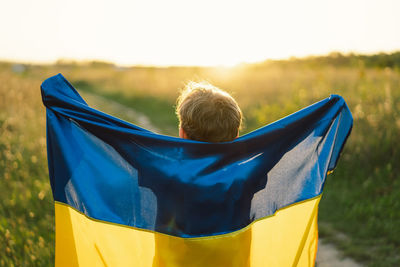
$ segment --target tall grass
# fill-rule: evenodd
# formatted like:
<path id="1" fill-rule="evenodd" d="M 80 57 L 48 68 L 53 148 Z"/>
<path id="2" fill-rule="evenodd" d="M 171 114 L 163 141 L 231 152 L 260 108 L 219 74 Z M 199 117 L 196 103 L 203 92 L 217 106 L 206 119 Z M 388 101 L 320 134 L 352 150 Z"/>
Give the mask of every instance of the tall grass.
<path id="1" fill-rule="evenodd" d="M 154 124 L 169 134 L 177 134 L 177 124 L 174 112 L 175 100 L 185 81 L 204 79 L 232 93 L 242 107 L 245 117 L 245 127 L 241 134 L 246 133 L 333 94 L 340 94 L 345 98 L 355 118 L 353 130 L 334 174 L 328 177 L 320 207 L 320 225 L 321 235 L 337 244 L 349 255 L 372 266 L 395 266 L 400 264 L 400 226 L 400 179 L 399 175 L 400 143 L 400 71 L 395 68 L 367 67 L 358 58 L 348 63 L 333 64 L 326 59 L 282 62 L 270 62 L 254 65 L 244 65 L 234 68 L 186 68 L 182 67 L 162 68 L 119 68 L 105 64 L 62 64 L 51 66 L 32 66 L 20 74 L 12 73 L 10 64 L 1 64 L 0 75 L 0 173 L 3 178 L 0 182 L 0 251 L 6 251 L 4 255 L 0 253 L 0 265 L 51 265 L 54 255 L 54 228 L 52 204 L 46 166 L 44 110 L 40 103 L 39 84 L 45 78 L 61 71 L 80 90 L 88 90 L 122 103 L 148 115 Z"/>
<path id="2" fill-rule="evenodd" d="M 9 64 L 0 64 L 0 71 L 0 266 L 51 266 L 54 258 L 54 222 L 52 196 L 48 180 L 47 171 L 45 127 L 45 113 L 41 103 L 39 91 L 40 80 L 11 73 Z"/>

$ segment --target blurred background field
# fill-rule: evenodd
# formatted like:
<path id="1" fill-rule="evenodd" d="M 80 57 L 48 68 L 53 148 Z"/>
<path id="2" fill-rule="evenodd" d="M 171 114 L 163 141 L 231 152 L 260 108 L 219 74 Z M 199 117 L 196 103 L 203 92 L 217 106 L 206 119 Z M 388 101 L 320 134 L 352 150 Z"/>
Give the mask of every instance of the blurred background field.
<path id="1" fill-rule="evenodd" d="M 234 67 L 122 67 L 110 63 L 96 61 L 88 62 L 59 61 L 51 65 L 24 65 L 7 62 L 0 63 L 0 266 L 51 266 L 54 261 L 54 227 L 53 204 L 47 169 L 45 128 L 45 109 L 41 103 L 40 84 L 44 79 L 61 72 L 80 92 L 96 94 L 130 107 L 148 116 L 153 124 L 164 134 L 177 136 L 177 120 L 174 113 L 174 104 L 180 90 L 188 80 L 206 80 L 231 93 L 239 102 L 245 117 L 245 125 L 241 135 L 276 120 L 333 94 L 343 95 L 354 116 L 354 127 L 335 172 L 328 177 L 320 207 L 320 235 L 339 246 L 346 254 L 369 266 L 400 266 L 400 137 L 400 52 L 396 53 L 364 56 L 335 53 L 325 56 L 285 60 L 266 61 L 259 63 L 238 65 Z M 120 117 L 124 114 L 112 114 Z"/>

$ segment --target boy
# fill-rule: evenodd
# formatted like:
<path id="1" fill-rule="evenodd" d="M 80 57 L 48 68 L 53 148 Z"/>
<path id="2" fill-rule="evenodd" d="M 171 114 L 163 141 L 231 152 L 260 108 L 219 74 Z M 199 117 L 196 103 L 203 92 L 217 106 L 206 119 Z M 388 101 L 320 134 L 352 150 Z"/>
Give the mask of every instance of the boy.
<path id="1" fill-rule="evenodd" d="M 207 142 L 226 142 L 234 140 L 238 136 L 242 121 L 242 113 L 237 103 L 229 94 L 214 86 L 205 82 L 189 82 L 177 100 L 176 113 L 179 119 L 179 135 L 181 138 Z M 173 243 L 170 239 L 163 235 L 155 235 L 155 254 L 153 263 L 153 267 L 205 266 L 202 264 L 212 259 L 214 262 L 218 262 L 218 266 L 235 267 L 244 267 L 249 266 L 251 237 L 251 231 L 246 232 L 231 240 L 229 247 L 223 246 L 219 246 L 218 239 L 215 240 L 216 245 L 212 246 L 208 245 L 203 245 L 194 241 L 179 242 Z M 217 257 L 221 257 L 219 262 L 214 259 Z M 221 255 L 227 255 L 222 258 Z"/>
<path id="2" fill-rule="evenodd" d="M 237 103 L 229 94 L 214 86 L 205 82 L 200 83 L 194 82 L 189 82 L 179 97 L 177 102 L 176 113 L 179 119 L 179 136 L 182 138 L 208 142 L 224 142 L 231 141 L 238 136 L 242 121 L 242 113 Z"/>

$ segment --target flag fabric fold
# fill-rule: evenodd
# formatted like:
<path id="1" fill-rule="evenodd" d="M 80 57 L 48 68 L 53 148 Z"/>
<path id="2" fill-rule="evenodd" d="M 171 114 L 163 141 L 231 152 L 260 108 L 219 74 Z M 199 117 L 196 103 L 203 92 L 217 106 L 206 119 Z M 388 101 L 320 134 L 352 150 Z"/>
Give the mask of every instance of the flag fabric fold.
<path id="1" fill-rule="evenodd" d="M 63 76 L 59 74 L 44 81 L 41 88 L 43 102 L 46 107 L 48 160 L 50 181 L 55 202 L 56 222 L 56 266 L 284 266 L 313 266 L 317 249 L 317 210 L 327 173 L 335 168 L 341 151 L 352 128 L 352 116 L 343 98 L 337 95 L 333 95 L 284 118 L 229 142 L 219 143 L 206 143 L 157 134 L 91 108 Z"/>

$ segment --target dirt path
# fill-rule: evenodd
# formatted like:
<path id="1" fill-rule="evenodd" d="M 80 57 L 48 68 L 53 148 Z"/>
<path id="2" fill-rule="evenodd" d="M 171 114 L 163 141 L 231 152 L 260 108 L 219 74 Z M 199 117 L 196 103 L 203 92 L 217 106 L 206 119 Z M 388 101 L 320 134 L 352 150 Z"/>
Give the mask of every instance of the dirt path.
<path id="1" fill-rule="evenodd" d="M 151 124 L 150 120 L 145 115 L 130 108 L 126 106 L 100 96 L 93 94 L 84 92 L 80 92 L 81 94 L 91 107 L 95 108 L 104 112 L 111 115 L 118 117 L 122 119 L 136 124 L 142 127 L 158 133 L 162 133 L 158 128 Z M 334 245 L 327 243 L 322 239 L 319 239 L 316 266 L 319 267 L 361 267 L 363 266 L 349 258 L 344 258 L 341 253 Z"/>
<path id="2" fill-rule="evenodd" d="M 345 258 L 342 256 L 340 251 L 333 245 L 325 242 L 324 240 L 320 238 L 318 244 L 318 249 L 317 253 L 316 266 L 319 267 L 359 267 L 363 266 L 353 260 L 349 258 Z"/>
<path id="3" fill-rule="evenodd" d="M 136 124 L 141 127 L 150 130 L 154 132 L 161 133 L 160 129 L 151 124 L 151 123 L 147 116 L 128 107 L 119 103 L 105 98 L 101 96 L 83 91 L 84 92 L 80 91 L 81 96 L 87 101 L 90 106 L 101 111 L 129 122 Z"/>

